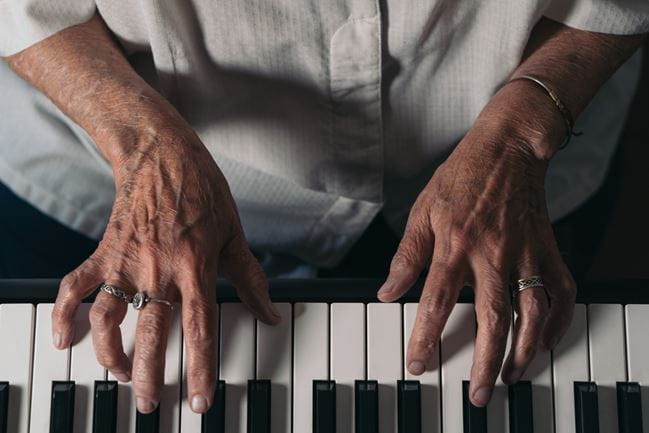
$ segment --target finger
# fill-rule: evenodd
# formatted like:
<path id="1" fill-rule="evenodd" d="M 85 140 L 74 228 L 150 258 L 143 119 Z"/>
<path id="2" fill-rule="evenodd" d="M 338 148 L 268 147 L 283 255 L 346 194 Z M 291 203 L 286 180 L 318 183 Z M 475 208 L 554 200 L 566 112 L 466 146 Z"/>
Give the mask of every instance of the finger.
<path id="1" fill-rule="evenodd" d="M 188 390 L 188 397 L 192 411 L 203 414 L 212 404 L 213 395 L 216 378 L 216 300 L 213 288 L 206 295 L 195 291 L 182 299 L 182 318 L 187 370 Z"/>
<path id="2" fill-rule="evenodd" d="M 171 319 L 171 308 L 164 304 L 149 302 L 139 312 L 136 334 L 136 342 L 132 373 L 133 386 L 136 398 L 137 409 L 144 414 L 154 411 L 159 402 L 164 379 L 165 355 Z M 147 293 L 154 298 L 165 299 L 155 293 Z"/>
<path id="3" fill-rule="evenodd" d="M 97 295 L 89 314 L 91 326 L 93 344 L 98 363 L 112 373 L 119 381 L 124 382 L 130 381 L 131 375 L 131 363 L 124 351 L 121 332 L 119 326 L 125 317 L 127 308 L 127 304 L 120 299 L 107 293 L 100 291 Z"/>
<path id="4" fill-rule="evenodd" d="M 280 322 L 281 317 L 271 301 L 268 292 L 268 283 L 263 270 L 245 242 L 242 234 L 232 240 L 221 253 L 219 260 L 221 270 L 228 278 L 236 288 L 241 300 L 253 314 L 256 318 L 267 324 L 272 325 Z"/>
<path id="5" fill-rule="evenodd" d="M 377 293 L 379 300 L 385 302 L 391 302 L 397 299 L 406 293 L 413 285 L 417 280 L 425 266 L 431 259 L 434 242 L 434 236 L 430 227 L 431 226 L 415 220 L 411 217 L 406 228 L 404 235 L 394 256 L 391 262 L 389 274 L 385 282 Z"/>
<path id="6" fill-rule="evenodd" d="M 407 358 L 407 366 L 410 373 L 414 375 L 419 375 L 423 373 L 426 365 L 431 359 L 437 347 L 443 329 L 456 301 L 464 280 L 463 276 L 458 266 L 453 266 L 433 260 L 431 267 L 425 281 L 424 286 L 418 307 L 414 327 L 408 343 Z"/>
<path id="7" fill-rule="evenodd" d="M 76 311 L 82 300 L 101 284 L 102 280 L 102 274 L 97 259 L 91 257 L 81 265 L 62 279 L 54 306 L 52 312 L 52 333 L 53 343 L 56 348 L 61 349 L 67 348 L 71 344 L 74 334 L 74 319 Z"/>
<path id="8" fill-rule="evenodd" d="M 477 331 L 471 372 L 470 391 L 470 400 L 476 406 L 481 407 L 487 404 L 492 395 L 495 383 L 502 366 L 511 319 L 511 305 L 509 299 L 509 289 L 506 276 L 479 267 L 474 271 L 476 275 L 475 303 L 477 324 Z"/>
<path id="9" fill-rule="evenodd" d="M 549 308 L 545 287 L 534 287 L 519 291 L 517 281 L 535 276 L 542 276 L 539 265 L 540 261 L 539 255 L 530 243 L 526 243 L 522 247 L 519 259 L 511 279 L 514 283 L 512 294 L 513 306 L 516 313 L 511 347 L 503 368 L 501 377 L 504 383 L 509 384 L 517 382 L 523 374 L 536 354 L 547 317 Z"/>
<path id="10" fill-rule="evenodd" d="M 567 267 L 557 251 L 548 259 L 543 267 L 543 276 L 549 298 L 550 308 L 547 317 L 546 325 L 543 331 L 541 342 L 542 347 L 546 350 L 552 350 L 566 331 L 572 320 L 577 290 L 576 284 Z"/>
<path id="11" fill-rule="evenodd" d="M 502 377 L 504 383 L 509 384 L 517 382 L 521 377 L 535 357 L 546 321 L 549 309 L 548 300 L 543 287 L 527 289 L 515 295 L 514 302 L 517 315 L 515 322 L 511 348 L 503 368 Z M 536 274 L 521 274 L 525 275 L 538 275 Z"/>

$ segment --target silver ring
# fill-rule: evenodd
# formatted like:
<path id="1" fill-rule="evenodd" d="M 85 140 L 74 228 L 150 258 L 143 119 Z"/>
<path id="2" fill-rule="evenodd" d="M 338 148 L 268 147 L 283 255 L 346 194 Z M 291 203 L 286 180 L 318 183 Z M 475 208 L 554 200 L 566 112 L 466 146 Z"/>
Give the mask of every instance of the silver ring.
<path id="1" fill-rule="evenodd" d="M 515 294 L 522 292 L 524 290 L 532 288 L 540 287 L 546 289 L 541 276 L 535 275 L 525 278 L 519 279 L 516 284 L 515 290 Z"/>
<path id="2" fill-rule="evenodd" d="M 123 291 L 105 283 L 100 286 L 100 290 L 101 290 L 126 302 L 132 305 L 135 310 L 141 310 L 147 303 L 151 302 L 163 304 L 169 307 L 173 310 L 173 304 L 169 301 L 157 298 L 152 298 L 145 292 L 138 292 L 134 295 L 130 295 Z"/>

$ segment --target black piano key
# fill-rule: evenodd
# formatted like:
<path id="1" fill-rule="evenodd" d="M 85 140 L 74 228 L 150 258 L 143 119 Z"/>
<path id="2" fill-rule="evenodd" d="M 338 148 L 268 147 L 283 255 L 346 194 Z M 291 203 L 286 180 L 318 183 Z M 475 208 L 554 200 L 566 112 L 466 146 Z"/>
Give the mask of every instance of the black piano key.
<path id="1" fill-rule="evenodd" d="M 72 433 L 73 429 L 75 392 L 75 383 L 72 381 L 52 381 L 50 421 L 50 433 Z"/>
<path id="2" fill-rule="evenodd" d="M 248 387 L 247 422 L 247 429 L 248 433 L 270 433 L 271 421 L 271 384 L 270 380 L 248 380 Z"/>
<path id="3" fill-rule="evenodd" d="M 508 387 L 509 414 L 510 433 L 533 433 L 533 413 L 532 386 L 530 381 L 520 381 Z"/>
<path id="4" fill-rule="evenodd" d="M 469 395 L 469 389 L 470 381 L 462 381 L 463 407 L 463 429 L 464 433 L 487 433 L 487 416 L 486 407 L 476 407 L 470 402 Z"/>
<path id="5" fill-rule="evenodd" d="M 153 412 L 147 414 L 143 414 L 136 410 L 136 433 L 158 433 L 159 429 L 159 420 L 160 404 Z"/>
<path id="6" fill-rule="evenodd" d="M 636 382 L 617 382 L 618 421 L 619 427 L 619 433 L 643 433 L 642 423 L 641 386 Z"/>
<path id="7" fill-rule="evenodd" d="M 575 414 L 575 419 L 576 433 L 599 433 L 598 399 L 597 386 L 594 382 L 574 382 Z"/>
<path id="8" fill-rule="evenodd" d="M 8 410 L 9 394 L 10 386 L 8 382 L 0 382 L 0 433 L 7 433 L 8 414 Z"/>
<path id="9" fill-rule="evenodd" d="M 225 381 L 219 380 L 216 384 L 213 401 L 213 403 L 209 410 L 202 415 L 201 429 L 203 433 L 225 433 Z"/>
<path id="10" fill-rule="evenodd" d="M 313 380 L 313 433 L 335 433 L 336 429 L 336 386 L 335 381 L 323 380 Z"/>
<path id="11" fill-rule="evenodd" d="M 378 382 L 375 380 L 357 380 L 355 383 L 355 433 L 374 433 L 378 432 Z"/>
<path id="12" fill-rule="evenodd" d="M 117 407 L 118 385 L 117 381 L 95 381 L 94 388 L 93 423 L 93 433 L 116 433 Z"/>
<path id="13" fill-rule="evenodd" d="M 420 382 L 415 380 L 397 380 L 398 420 L 398 433 L 421 433 L 421 389 Z"/>

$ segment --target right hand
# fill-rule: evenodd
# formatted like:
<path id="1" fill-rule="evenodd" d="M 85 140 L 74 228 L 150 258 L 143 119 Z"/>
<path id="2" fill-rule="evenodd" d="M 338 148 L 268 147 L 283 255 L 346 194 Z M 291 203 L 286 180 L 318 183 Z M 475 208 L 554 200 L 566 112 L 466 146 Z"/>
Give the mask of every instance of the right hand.
<path id="1" fill-rule="evenodd" d="M 226 181 L 212 157 L 196 135 L 183 121 L 163 127 L 138 140 L 132 151 L 113 162 L 116 196 L 111 216 L 103 238 L 94 254 L 62 280 L 52 315 L 54 345 L 61 350 L 72 343 L 75 312 L 83 298 L 104 282 L 131 294 L 145 290 L 149 296 L 182 303 L 182 322 L 187 356 L 188 398 L 194 412 L 204 412 L 211 406 L 216 378 L 216 289 L 217 269 L 236 286 L 241 299 L 258 319 L 270 325 L 281 321 L 269 298 L 266 279 L 261 267 L 247 246 L 233 199 Z M 127 383 L 132 377 L 138 410 L 143 413 L 152 412 L 158 404 L 163 383 L 166 345 L 172 310 L 164 304 L 148 303 L 139 313 L 133 364 L 125 353 L 119 326 L 126 314 L 127 304 L 118 298 L 100 291 L 90 312 L 93 342 L 98 361 L 118 379 Z"/>

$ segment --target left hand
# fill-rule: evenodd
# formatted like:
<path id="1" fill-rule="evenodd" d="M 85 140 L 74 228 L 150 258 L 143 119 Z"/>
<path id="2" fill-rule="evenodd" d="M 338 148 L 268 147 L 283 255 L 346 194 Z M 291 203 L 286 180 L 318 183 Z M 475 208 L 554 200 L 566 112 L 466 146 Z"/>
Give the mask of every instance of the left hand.
<path id="1" fill-rule="evenodd" d="M 381 301 L 389 302 L 398 299 L 413 285 L 424 268 L 429 267 L 407 353 L 407 367 L 412 374 L 421 374 L 436 348 L 447 319 L 463 285 L 475 287 L 475 306 L 478 326 L 471 375 L 470 397 L 475 406 L 485 406 L 490 398 L 503 361 L 513 307 L 518 315 L 515 323 L 511 348 L 502 372 L 503 382 L 516 383 L 533 359 L 540 341 L 544 348 L 551 349 L 565 331 L 571 320 L 576 291 L 575 283 L 561 257 L 553 233 L 545 201 L 544 180 L 549 157 L 543 146 L 549 142 L 556 146 L 565 133 L 564 124 L 547 96 L 534 90 L 531 83 L 515 82 L 504 87 L 485 108 L 472 128 L 449 157 L 437 170 L 412 207 L 404 236 L 392 261 L 389 277 L 377 295 Z M 512 300 L 509 282 L 539 274 L 544 280 L 546 293 L 541 287 L 524 290 Z"/>

